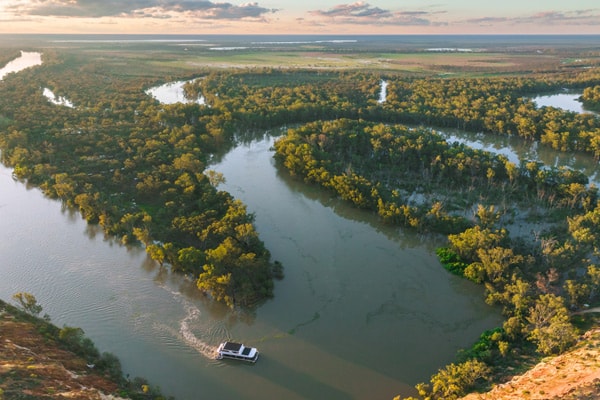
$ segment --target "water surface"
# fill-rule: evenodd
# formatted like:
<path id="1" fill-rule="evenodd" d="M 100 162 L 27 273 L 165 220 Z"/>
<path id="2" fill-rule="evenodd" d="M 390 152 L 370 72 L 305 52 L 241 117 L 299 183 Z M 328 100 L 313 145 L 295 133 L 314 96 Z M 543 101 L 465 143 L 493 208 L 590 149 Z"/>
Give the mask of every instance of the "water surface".
<path id="1" fill-rule="evenodd" d="M 584 109 L 582 102 L 578 99 L 582 96 L 582 92 L 566 92 L 564 93 L 559 93 L 547 95 L 542 95 L 535 97 L 532 99 L 536 104 L 538 108 L 548 106 L 578 113 L 591 113 L 596 114 L 592 111 Z"/>
<path id="2" fill-rule="evenodd" d="M 205 99 L 202 95 L 195 99 L 190 99 L 186 97 L 183 87 L 188 81 L 177 81 L 173 82 L 169 82 L 149 89 L 145 92 L 164 104 L 187 103 L 195 103 L 203 105 L 205 104 Z"/>
<path id="3" fill-rule="evenodd" d="M 30 67 L 42 64 L 41 53 L 35 52 L 26 52 L 22 51 L 21 56 L 7 63 L 4 67 L 0 69 L 0 80 L 4 79 L 5 76 L 10 73 L 17 72 Z"/>
<path id="4" fill-rule="evenodd" d="M 53 93 L 49 88 L 44 88 L 43 91 L 43 95 L 53 104 L 66 107 L 73 108 L 74 106 L 72 102 L 63 96 L 58 96 Z"/>

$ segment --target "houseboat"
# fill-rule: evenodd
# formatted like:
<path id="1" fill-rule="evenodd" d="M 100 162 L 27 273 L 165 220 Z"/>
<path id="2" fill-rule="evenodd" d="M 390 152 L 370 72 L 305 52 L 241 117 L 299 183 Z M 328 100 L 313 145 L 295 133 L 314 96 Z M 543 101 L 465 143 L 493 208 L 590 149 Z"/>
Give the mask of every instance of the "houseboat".
<path id="1" fill-rule="evenodd" d="M 217 351 L 216 359 L 228 358 L 247 361 L 255 363 L 258 358 L 259 354 L 258 349 L 251 347 L 247 347 L 240 343 L 231 342 L 227 341 L 222 343 L 218 346 Z"/>

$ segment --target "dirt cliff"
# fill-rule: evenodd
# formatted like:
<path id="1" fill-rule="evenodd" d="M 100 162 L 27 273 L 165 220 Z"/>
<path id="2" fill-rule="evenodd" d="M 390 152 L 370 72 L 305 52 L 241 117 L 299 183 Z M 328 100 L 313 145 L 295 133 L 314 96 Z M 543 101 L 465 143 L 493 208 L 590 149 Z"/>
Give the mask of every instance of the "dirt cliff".
<path id="1" fill-rule="evenodd" d="M 497 385 L 489 392 L 481 394 L 473 393 L 463 398 L 463 400 L 551 400 L 600 399 L 600 328 L 595 328 L 583 335 L 578 345 L 569 351 L 558 356 L 544 359 L 533 368 L 522 375 L 516 376 L 506 383 Z"/>
<path id="2" fill-rule="evenodd" d="M 4 304 L 0 302 L 0 399 L 49 399 L 66 398 L 86 400 L 107 399 L 117 399 L 118 384 L 97 372 L 91 365 L 87 365 L 86 361 L 67 350 L 56 340 L 40 331 L 40 325 L 26 319 Z"/>

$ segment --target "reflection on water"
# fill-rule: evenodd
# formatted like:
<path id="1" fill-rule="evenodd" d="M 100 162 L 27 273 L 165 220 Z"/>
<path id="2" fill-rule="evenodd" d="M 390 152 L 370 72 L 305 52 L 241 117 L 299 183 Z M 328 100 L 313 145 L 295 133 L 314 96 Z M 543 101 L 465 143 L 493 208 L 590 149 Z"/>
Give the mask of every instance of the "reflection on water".
<path id="1" fill-rule="evenodd" d="M 484 150 L 496 154 L 504 155 L 510 161 L 518 165 L 522 160 L 529 161 L 538 161 L 543 163 L 544 165 L 556 167 L 564 166 L 581 171 L 593 182 L 600 187 L 600 167 L 597 161 L 590 154 L 571 152 L 573 153 L 559 152 L 547 146 L 541 145 L 539 143 L 526 141 L 519 137 L 515 136 L 498 135 L 468 132 L 446 128 L 442 131 L 437 131 L 451 143 L 456 142 L 462 143 L 476 149 Z"/>
<path id="2" fill-rule="evenodd" d="M 14 72 L 18 72 L 24 69 L 34 66 L 42 64 L 41 53 L 35 52 L 25 52 L 21 51 L 21 56 L 7 63 L 4 67 L 0 69 L 0 80 L 4 79 L 7 74 Z"/>
<path id="3" fill-rule="evenodd" d="M 64 97 L 62 96 L 56 96 L 50 89 L 46 88 L 44 88 L 43 93 L 44 96 L 52 103 L 56 105 L 66 106 L 67 107 L 72 108 L 74 107 L 73 103 Z"/>
<path id="4" fill-rule="evenodd" d="M 196 103 L 201 105 L 205 105 L 205 98 L 202 96 L 196 99 L 191 99 L 187 98 L 183 87 L 189 81 L 175 81 L 151 88 L 145 92 L 164 104 L 187 103 Z"/>
<path id="5" fill-rule="evenodd" d="M 559 94 L 544 95 L 535 97 L 532 99 L 536 104 L 538 108 L 546 106 L 551 107 L 559 108 L 568 111 L 579 113 L 595 113 L 585 109 L 579 99 L 583 93 L 557 93 Z"/>
<path id="6" fill-rule="evenodd" d="M 470 147 L 505 156 L 510 161 L 518 165 L 522 161 L 538 161 L 548 166 L 558 167 L 564 166 L 581 171 L 589 178 L 590 182 L 600 187 L 600 167 L 595 159 L 590 154 L 559 152 L 547 146 L 534 142 L 526 141 L 519 137 L 513 136 L 476 133 L 444 128 L 442 131 L 438 130 L 450 143 L 455 142 L 462 143 Z M 539 96 L 534 99 L 539 106 L 550 106 L 564 109 L 570 111 L 583 113 L 587 112 L 577 100 L 581 94 L 571 93 L 560 93 L 551 95 Z"/>

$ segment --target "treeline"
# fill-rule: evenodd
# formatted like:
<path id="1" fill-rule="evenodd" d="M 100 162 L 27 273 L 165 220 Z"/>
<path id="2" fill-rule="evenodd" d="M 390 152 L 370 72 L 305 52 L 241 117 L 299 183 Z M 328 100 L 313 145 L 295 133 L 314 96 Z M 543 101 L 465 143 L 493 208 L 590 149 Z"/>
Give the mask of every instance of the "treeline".
<path id="1" fill-rule="evenodd" d="M 327 72 L 264 69 L 253 71 L 212 72 L 188 85 L 187 92 L 193 97 L 202 94 L 213 109 L 219 109 L 223 115 L 230 115 L 237 125 L 246 128 L 269 128 L 321 119 L 356 118 L 361 110 L 367 107 L 370 99 L 377 97 L 380 88 L 378 80 L 367 74 L 347 72 Z"/>
<path id="2" fill-rule="evenodd" d="M 545 206 L 581 210 L 591 209 L 597 200 L 597 190 L 586 186 L 588 178 L 580 172 L 564 168 L 544 168 L 539 162 L 524 162 L 516 165 L 503 156 L 473 149 L 458 143 L 448 144 L 443 137 L 428 129 L 341 119 L 327 122 L 318 121 L 293 129 L 275 143 L 276 159 L 294 175 L 327 188 L 358 207 L 374 210 L 386 222 L 422 230 L 446 233 L 462 231 L 469 223 L 462 213 L 478 201 L 491 202 L 498 201 L 508 207 L 512 204 L 531 204 L 535 202 Z"/>
<path id="3" fill-rule="evenodd" d="M 560 151 L 584 151 L 600 159 L 600 121 L 591 114 L 579 114 L 551 107 L 537 108 L 531 97 L 542 93 L 560 90 L 566 87 L 588 91 L 600 82 L 600 74 L 594 70 L 576 74 L 549 74 L 532 77 L 455 78 L 451 79 L 384 77 L 388 84 L 386 102 L 379 103 L 380 75 L 357 72 L 324 72 L 263 69 L 254 71 L 213 72 L 191 84 L 188 90 L 191 95 L 201 93 L 214 108 L 221 110 L 222 114 L 245 127 L 265 128 L 303 122 L 343 118 L 362 119 L 376 122 L 405 123 L 438 127 L 448 127 L 506 135 L 516 135 L 531 141 L 538 141 Z"/>
<path id="4" fill-rule="evenodd" d="M 581 97 L 581 100 L 586 107 L 596 110 L 600 110 L 600 84 L 592 87 L 587 87 L 585 88 Z"/>
<path id="5" fill-rule="evenodd" d="M 482 131 L 507 135 L 517 135 L 531 141 L 535 140 L 561 151 L 580 151 L 592 153 L 596 158 L 600 158 L 600 120 L 593 115 L 569 112 L 551 107 L 537 108 L 530 96 L 567 87 L 583 89 L 600 83 L 600 75 L 595 71 L 573 77 L 552 78 L 548 77 L 529 78 L 515 77 L 407 80 L 395 78 L 390 79 L 387 88 L 388 96 L 381 112 L 386 120 L 423 124 L 428 126 L 451 127 L 473 131 Z"/>
<path id="6" fill-rule="evenodd" d="M 546 168 L 535 162 L 510 163 L 506 158 L 456 144 L 450 144 L 430 130 L 349 120 L 310 123 L 291 130 L 275 143 L 276 158 L 291 174 L 324 187 L 359 207 L 376 211 L 383 221 L 425 231 L 448 233 L 448 246 L 438 249 L 438 256 L 447 269 L 485 286 L 486 303 L 502 307 L 505 321 L 498 329 L 484 333 L 472 349 L 461 354 L 457 363 L 449 365 L 433 376 L 430 383 L 417 385 L 420 395 L 426 399 L 456 398 L 478 383 L 487 380 L 528 353 L 531 343 L 536 352 L 544 355 L 562 352 L 576 341 L 577 331 L 569 312 L 600 300 L 600 267 L 593 262 L 600 254 L 600 205 L 597 188 L 587 185 L 587 178 L 579 172 L 563 168 Z M 514 209 L 533 218 L 532 209 L 538 209 L 538 217 L 549 228 L 532 238 L 520 237 L 509 233 L 510 220 L 515 218 Z M 468 216 L 465 210 L 476 210 Z"/>

